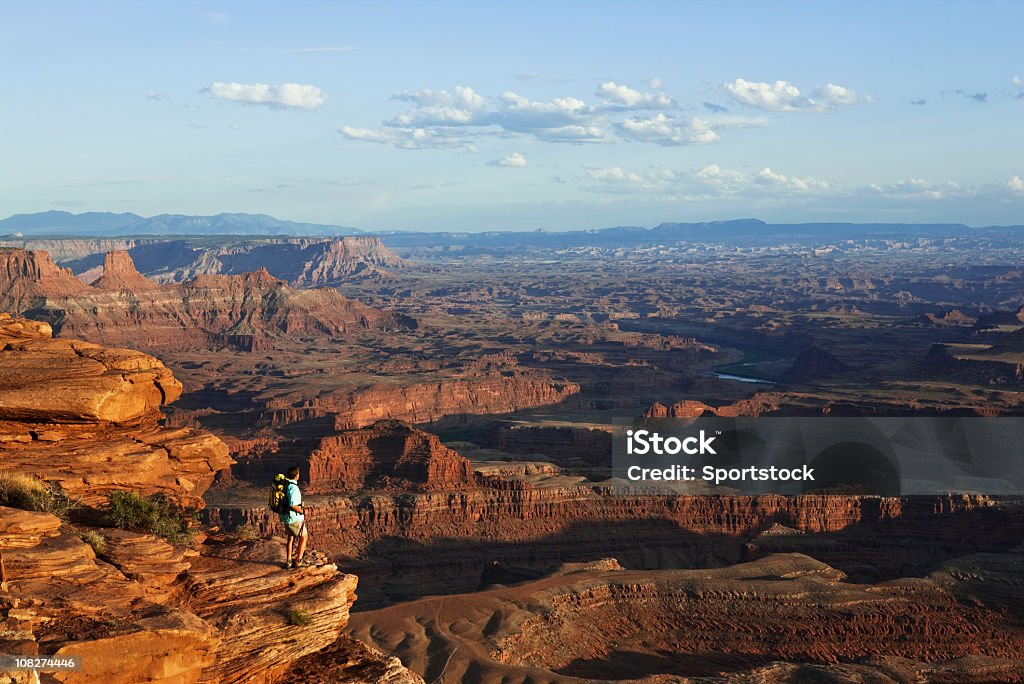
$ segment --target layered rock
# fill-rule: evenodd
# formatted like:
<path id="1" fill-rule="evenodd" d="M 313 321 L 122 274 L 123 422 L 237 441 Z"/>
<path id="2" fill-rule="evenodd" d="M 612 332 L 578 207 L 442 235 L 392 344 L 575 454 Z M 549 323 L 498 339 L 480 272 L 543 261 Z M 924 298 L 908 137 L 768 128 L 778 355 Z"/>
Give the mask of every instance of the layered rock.
<path id="1" fill-rule="evenodd" d="M 905 670 L 948 674 L 955 681 L 1011 681 L 1024 670 L 1019 654 L 1024 638 L 1014 617 L 975 596 L 963 603 L 957 590 L 930 579 L 901 579 L 873 585 L 849 583 L 841 571 L 802 554 L 779 554 L 727 568 L 692 570 L 624 570 L 614 562 L 569 566 L 539 581 L 454 597 L 428 598 L 353 616 L 348 632 L 364 641 L 393 650 L 415 671 L 431 681 L 443 672 L 446 682 L 469 678 L 481 682 L 636 680 L 690 681 L 683 677 L 717 676 L 760 668 L 779 660 L 773 670 L 784 675 L 788 662 L 818 664 L 822 677 L 839 663 L 866 658 L 891 658 Z M 987 572 L 1009 583 L 1021 580 L 1020 567 L 987 566 Z M 756 677 L 741 681 L 804 681 Z"/>
<path id="2" fill-rule="evenodd" d="M 386 274 L 387 269 L 403 267 L 404 261 L 385 247 L 377 237 L 349 237 L 312 244 L 303 251 L 302 258 L 294 261 L 302 269 L 296 273 L 283 273 L 283 277 L 296 286 L 314 286 L 335 285 L 355 279 L 375 275 Z"/>
<path id="3" fill-rule="evenodd" d="M 30 251 L 19 249 L 0 248 L 0 310 L 12 312 L 18 314 L 37 306 L 40 300 L 49 297 L 57 298 L 84 294 L 89 292 L 89 288 L 75 278 L 70 270 L 58 267 L 46 251 Z"/>
<path id="4" fill-rule="evenodd" d="M 132 292 L 136 292 L 157 287 L 156 283 L 148 280 L 138 272 L 128 252 L 123 250 L 116 250 L 105 253 L 102 275 L 92 283 L 93 287 L 103 290 L 124 290 Z"/>
<path id="5" fill-rule="evenodd" d="M 374 494 L 349 498 L 311 497 L 308 501 L 310 529 L 319 546 L 338 556 L 373 558 L 372 570 L 363 573 L 361 606 L 368 607 L 429 594 L 472 591 L 493 560 L 536 571 L 549 570 L 554 563 L 613 555 L 633 567 L 686 567 L 727 564 L 754 555 L 781 550 L 814 551 L 814 555 L 835 564 L 859 578 L 876 579 L 919 571 L 955 552 L 998 548 L 1024 533 L 1024 519 L 997 508 L 983 499 L 964 497 L 927 497 L 908 499 L 838 496 L 678 497 L 625 495 L 612 487 L 583 482 L 581 478 L 537 474 L 505 479 L 478 476 L 482 486 L 472 490 L 414 494 Z M 228 528 L 245 523 L 269 533 L 280 525 L 263 507 L 227 506 L 212 502 L 206 513 L 211 521 Z M 777 523 L 807 532 L 796 542 L 776 538 L 771 546 L 757 535 Z"/>
<path id="6" fill-rule="evenodd" d="M 182 284 L 157 286 L 144 278 L 135 269 L 127 252 L 111 252 L 106 258 L 103 275 L 91 286 L 85 286 L 67 271 L 56 267 L 46 253 L 4 249 L 0 254 L 0 310 L 31 310 L 34 317 L 50 321 L 62 336 L 147 349 L 200 349 L 230 346 L 247 350 L 266 349 L 274 338 L 300 335 L 343 336 L 366 330 L 394 330 L 415 327 L 413 319 L 376 309 L 346 298 L 333 289 L 295 290 L 263 269 L 240 275 L 203 275 Z"/>
<path id="7" fill-rule="evenodd" d="M 346 624 L 350 608 L 355 599 L 356 576 L 338 572 L 336 565 L 323 563 L 290 572 L 281 572 L 284 555 L 283 545 L 278 540 L 261 540 L 253 543 L 217 545 L 193 560 L 183 583 L 191 610 L 214 628 L 222 640 L 214 663 L 204 671 L 199 681 L 221 684 L 229 682 L 272 682 L 293 664 L 335 642 Z"/>
<path id="8" fill-rule="evenodd" d="M 580 389 L 576 383 L 554 380 L 542 374 L 515 372 L 485 374 L 480 377 L 413 384 L 402 386 L 379 384 L 359 390 L 326 392 L 297 406 L 283 406 L 281 401 L 268 402 L 268 408 L 275 411 L 272 420 L 276 423 L 292 422 L 293 418 L 303 419 L 320 415 L 333 415 L 337 429 L 351 429 L 366 426 L 380 420 L 391 419 L 412 423 L 426 423 L 448 416 L 510 413 L 520 410 L 559 403 L 579 393 Z"/>
<path id="9" fill-rule="evenodd" d="M 350 492 L 366 489 L 430 490 L 463 489 L 475 485 L 470 462 L 442 444 L 437 436 L 396 421 L 381 421 L 365 428 L 347 431 L 320 439 L 318 446 L 308 457 L 309 493 Z"/>
<path id="10" fill-rule="evenodd" d="M 350 673 L 333 681 L 414 683 L 422 681 L 404 669 L 399 662 L 342 634 L 355 596 L 356 576 L 344 574 L 315 554 L 316 565 L 286 572 L 281 569 L 285 549 L 280 539 L 241 543 L 221 539 L 207 542 L 196 552 L 173 547 L 151 535 L 110 529 L 93 530 L 104 538 L 100 560 L 91 546 L 64 530 L 55 516 L 0 507 L 0 547 L 6 567 L 4 593 L 0 595 L 0 645 L 5 652 L 82 657 L 83 670 L 61 676 L 61 681 L 133 684 L 140 682 L 268 683 L 324 648 L 347 649 L 349 660 L 335 671 Z"/>
<path id="11" fill-rule="evenodd" d="M 104 682 L 131 684 L 142 681 L 165 682 L 195 682 L 204 668 L 212 664 L 220 639 L 210 626 L 188 611 L 151 602 L 144 587 L 129 579 L 113 566 L 98 561 L 92 548 L 73 534 L 60 530 L 60 521 L 50 514 L 35 514 L 36 526 L 15 543 L 3 538 L 2 549 L 7 581 L 6 591 L 0 597 L 0 615 L 5 629 L 0 641 L 6 653 L 14 636 L 21 653 L 62 655 L 77 655 L 83 658 L 83 670 L 61 675 L 63 682 Z M 9 527 L 12 519 L 24 518 L 24 513 L 0 506 L 0 528 Z"/>
<path id="12" fill-rule="evenodd" d="M 402 268 L 406 263 L 373 236 L 347 236 L 338 238 L 272 238 L 228 239 L 218 242 L 207 240 L 143 238 L 139 239 L 72 239 L 64 240 L 30 239 L 8 242 L 28 249 L 47 250 L 60 262 L 70 266 L 86 282 L 95 281 L 105 250 L 126 250 L 145 276 L 162 283 L 184 282 L 200 275 L 238 275 L 265 266 L 272 275 L 298 287 L 329 286 L 371 278 L 387 278 L 392 270 Z"/>
<path id="13" fill-rule="evenodd" d="M 100 421 L 124 423 L 156 411 L 161 404 L 175 401 L 181 394 L 182 386 L 161 362 L 147 354 L 125 349 L 113 349 L 76 340 L 49 338 L 49 326 L 0 314 L 0 419 L 40 422 L 60 420 L 69 421 Z"/>
<path id="14" fill-rule="evenodd" d="M 161 426 L 160 406 L 178 399 L 182 387 L 167 368 L 155 358 L 134 350 L 114 349 L 75 340 L 51 338 L 48 325 L 0 314 L 0 463 L 1 468 L 31 473 L 58 484 L 66 494 L 88 505 L 101 505 L 108 492 L 127 489 L 149 494 L 162 493 L 192 507 L 202 507 L 202 496 L 217 472 L 231 464 L 226 445 L 211 434 L 186 428 L 169 429 Z"/>

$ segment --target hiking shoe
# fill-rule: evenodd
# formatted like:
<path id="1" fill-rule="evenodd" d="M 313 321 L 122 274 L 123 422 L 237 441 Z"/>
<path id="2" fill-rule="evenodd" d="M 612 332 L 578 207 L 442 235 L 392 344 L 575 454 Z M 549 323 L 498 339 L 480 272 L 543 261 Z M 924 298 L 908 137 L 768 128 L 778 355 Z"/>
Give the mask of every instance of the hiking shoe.
<path id="1" fill-rule="evenodd" d="M 310 563 L 304 560 L 297 560 L 292 564 L 291 568 L 297 568 L 310 567 Z"/>
<path id="2" fill-rule="evenodd" d="M 286 569 L 292 569 L 294 566 L 294 562 L 291 560 L 289 560 L 285 562 L 284 567 Z"/>

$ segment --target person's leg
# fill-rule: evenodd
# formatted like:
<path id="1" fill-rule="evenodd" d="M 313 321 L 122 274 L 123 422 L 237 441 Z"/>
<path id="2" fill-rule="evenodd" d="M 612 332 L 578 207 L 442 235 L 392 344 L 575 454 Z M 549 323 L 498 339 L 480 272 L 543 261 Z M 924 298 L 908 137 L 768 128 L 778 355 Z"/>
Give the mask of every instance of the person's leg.
<path id="1" fill-rule="evenodd" d="M 298 546 L 296 554 L 296 561 L 299 562 L 303 559 L 307 544 L 308 538 L 308 533 L 304 523 L 298 539 Z"/>
<path id="2" fill-rule="evenodd" d="M 286 563 L 290 564 L 292 560 L 292 556 L 294 537 L 289 530 L 286 529 L 287 546 L 286 547 Z"/>

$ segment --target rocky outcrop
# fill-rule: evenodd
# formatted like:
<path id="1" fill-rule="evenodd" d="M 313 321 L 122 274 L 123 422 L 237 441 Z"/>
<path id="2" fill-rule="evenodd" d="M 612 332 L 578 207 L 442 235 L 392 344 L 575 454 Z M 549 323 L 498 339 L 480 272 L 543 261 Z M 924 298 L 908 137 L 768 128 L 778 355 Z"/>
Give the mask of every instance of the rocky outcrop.
<path id="1" fill-rule="evenodd" d="M 214 628 L 222 640 L 215 662 L 204 671 L 200 681 L 220 684 L 230 682 L 272 682 L 294 663 L 332 644 L 339 636 L 348 619 L 349 610 L 355 599 L 356 576 L 339 572 L 335 565 L 322 562 L 291 572 L 281 572 L 285 549 L 280 541 L 268 539 L 241 544 L 214 544 L 193 560 L 182 585 L 191 610 Z"/>
<path id="2" fill-rule="evenodd" d="M 202 493 L 210 486 L 216 473 L 231 464 L 226 445 L 211 434 L 186 428 L 171 429 L 160 426 L 160 406 L 178 399 L 182 386 L 161 362 L 147 354 L 65 339 L 51 339 L 49 325 L 0 314 L 0 465 L 3 469 L 31 473 L 58 484 L 66 494 L 91 506 L 103 503 L 108 492 L 127 489 L 149 494 L 162 493 L 192 507 L 202 507 Z"/>
<path id="3" fill-rule="evenodd" d="M 3 539 L 3 555 L 8 585 L 0 596 L 0 619 L 5 627 L 0 637 L 0 647 L 30 654 L 77 655 L 84 659 L 83 670 L 62 675 L 63 682 L 110 682 L 114 684 L 132 684 L 142 681 L 165 682 L 195 682 L 204 668 L 211 665 L 220 640 L 212 627 L 188 611 L 149 601 L 145 587 L 123 575 L 116 567 L 99 561 L 92 548 L 73 534 L 60 530 L 60 521 L 50 514 L 34 514 L 35 525 L 13 544 L 8 538 Z M 24 519 L 24 513 L 0 506 L 0 528 L 9 527 L 11 519 Z"/>
<path id="4" fill-rule="evenodd" d="M 344 336 L 367 330 L 396 330 L 416 327 L 413 319 L 348 300 L 334 289 L 295 290 L 262 268 L 240 275 L 202 275 L 182 284 L 156 286 L 137 273 L 127 252 L 112 252 L 105 257 L 104 274 L 91 286 L 84 285 L 65 270 L 56 267 L 45 252 L 2 250 L 0 268 L 0 310 L 32 311 L 33 317 L 49 321 L 61 336 L 150 350 L 219 348 L 227 346 L 252 351 L 270 348 L 274 338 L 302 336 Z"/>
<path id="5" fill-rule="evenodd" d="M 426 423 L 448 416 L 510 413 L 524 409 L 559 403 L 579 393 L 580 389 L 576 383 L 556 380 L 539 373 L 512 372 L 484 374 L 480 377 L 413 384 L 402 386 L 379 384 L 361 390 L 326 392 L 297 406 L 282 406 L 280 401 L 267 402 L 272 412 L 272 422 L 292 422 L 290 412 L 297 412 L 303 419 L 317 415 L 334 415 L 336 429 L 351 429 L 370 425 L 379 420 L 392 419 L 412 423 Z"/>
<path id="6" fill-rule="evenodd" d="M 475 485 L 471 463 L 441 443 L 437 436 L 396 421 L 380 421 L 368 427 L 347 431 L 320 439 L 318 446 L 308 457 L 309 493 L 353 492 L 366 489 L 381 490 L 425 490 L 464 489 Z"/>
<path id="7" fill-rule="evenodd" d="M 342 573 L 315 553 L 313 566 L 283 572 L 284 545 L 279 538 L 240 543 L 221 538 L 207 540 L 197 551 L 178 549 L 150 535 L 109 529 L 92 530 L 104 539 L 99 558 L 93 548 L 63 528 L 55 516 L 0 507 L 0 547 L 5 563 L 5 584 L 0 597 L 0 647 L 6 653 L 81 656 L 83 670 L 61 676 L 61 681 L 122 683 L 153 682 L 269 683 L 323 649 L 347 647 L 348 661 L 334 671 L 347 674 L 332 681 L 421 683 L 397 661 L 342 634 L 355 596 L 356 576 Z"/>
<path id="8" fill-rule="evenodd" d="M 927 378 L 953 379 L 968 383 L 1015 389 L 1024 387 L 1024 336 L 1016 332 L 1005 336 L 1001 342 L 1003 346 L 968 351 L 960 353 L 944 344 L 933 344 L 925 358 L 915 365 L 915 371 L 920 375 Z"/>
<path id="9" fill-rule="evenodd" d="M 298 287 L 327 286 L 370 278 L 388 278 L 390 271 L 404 267 L 406 263 L 374 236 L 346 236 L 338 238 L 260 238 L 212 240 L 208 239 L 182 239 L 138 238 L 112 239 L 103 238 L 2 240 L 0 244 L 34 250 L 46 250 L 60 263 L 71 268 L 85 282 L 93 282 L 98 276 L 105 252 L 122 249 L 127 252 L 145 276 L 161 283 L 184 282 L 200 275 L 239 275 L 265 266 L 272 275 Z"/>
<path id="10" fill-rule="evenodd" d="M 399 268 L 404 265 L 404 261 L 384 246 L 377 237 L 360 237 L 350 236 L 339 239 L 313 243 L 303 250 L 300 258 L 293 262 L 302 270 L 296 269 L 295 273 L 282 271 L 282 277 L 295 286 L 328 286 L 374 275 L 386 274 L 388 269 Z"/>
<path id="11" fill-rule="evenodd" d="M 40 300 L 50 297 L 58 298 L 79 295 L 89 292 L 89 288 L 74 277 L 70 270 L 58 267 L 46 251 L 30 251 L 19 249 L 0 248 L 0 311 L 6 311 L 18 314 L 38 306 Z"/>
<path id="12" fill-rule="evenodd" d="M 93 287 L 103 290 L 123 290 L 131 292 L 136 292 L 157 287 L 157 284 L 147 279 L 138 272 L 128 252 L 123 250 L 115 250 L 105 254 L 102 275 L 92 283 Z"/>
<path id="13" fill-rule="evenodd" d="M 163 403 L 170 403 L 180 396 L 182 387 L 167 368 L 155 358 L 132 350 L 114 349 L 76 340 L 49 338 L 49 325 L 10 317 L 0 312 L 0 419 L 36 422 L 58 421 L 102 421 L 120 423 L 131 421 L 153 412 Z"/>

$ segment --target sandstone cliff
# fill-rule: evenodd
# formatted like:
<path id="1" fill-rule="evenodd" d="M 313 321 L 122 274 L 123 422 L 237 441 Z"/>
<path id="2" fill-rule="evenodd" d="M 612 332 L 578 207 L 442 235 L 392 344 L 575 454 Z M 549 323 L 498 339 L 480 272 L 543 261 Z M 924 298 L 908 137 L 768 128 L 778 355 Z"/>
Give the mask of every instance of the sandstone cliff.
<path id="1" fill-rule="evenodd" d="M 348 431 L 322 438 L 308 460 L 309 482 L 308 492 L 313 493 L 352 492 L 365 489 L 429 490 L 460 489 L 474 486 L 474 477 L 470 462 L 442 444 L 436 435 L 421 431 L 396 421 L 382 421 L 365 428 Z"/>
<path id="2" fill-rule="evenodd" d="M 379 420 L 392 419 L 413 423 L 426 423 L 448 416 L 510 413 L 524 409 L 559 403 L 579 393 L 579 385 L 566 381 L 557 381 L 542 373 L 516 371 L 507 373 L 485 373 L 475 377 L 399 386 L 379 384 L 355 391 L 347 390 L 328 391 L 297 406 L 278 400 L 268 402 L 271 423 L 280 424 L 316 416 L 333 415 L 337 429 L 351 429 L 369 425 Z"/>
<path id="3" fill-rule="evenodd" d="M 202 507 L 202 495 L 212 482 L 215 473 L 231 464 L 226 445 L 211 434 L 186 428 L 171 429 L 160 426 L 160 407 L 180 397 L 181 385 L 161 362 L 147 354 L 66 339 L 51 339 L 48 324 L 0 315 L 0 468 L 32 473 L 60 485 L 67 494 L 88 504 L 100 504 L 108 492 L 122 489 L 166 494 L 193 507 Z"/>
<path id="4" fill-rule="evenodd" d="M 101 276 L 92 283 L 93 287 L 104 290 L 126 290 L 132 292 L 136 292 L 157 287 L 156 283 L 148 280 L 138 272 L 128 252 L 121 250 L 106 252 Z"/>
<path id="5" fill-rule="evenodd" d="M 150 535 L 99 529 L 108 541 L 99 558 L 91 546 L 63 528 L 55 516 L 0 507 L 0 549 L 4 556 L 7 580 L 0 598 L 0 645 L 5 653 L 77 655 L 83 659 L 82 671 L 61 675 L 61 681 L 135 684 L 139 682 L 244 684 L 273 682 L 306 658 L 329 646 L 357 654 L 356 671 L 379 673 L 379 678 L 340 678 L 335 681 L 423 683 L 391 658 L 342 634 L 355 596 L 356 578 L 321 560 L 315 566 L 282 572 L 283 545 L 275 540 L 240 543 L 223 539 L 209 540 L 198 552 L 186 552 Z"/>
<path id="6" fill-rule="evenodd" d="M 233 347 L 249 351 L 271 347 L 276 337 L 307 335 L 344 336 L 363 330 L 397 330 L 416 326 L 413 319 L 360 304 L 331 289 L 295 290 L 262 268 L 242 275 L 203 275 L 182 284 L 158 286 L 139 274 L 127 252 L 112 252 L 106 256 L 103 275 L 90 286 L 84 285 L 65 270 L 55 266 L 47 253 L 21 250 L 0 250 L 0 310 L 31 312 L 33 317 L 49 321 L 60 335 L 151 350 Z"/>
<path id="7" fill-rule="evenodd" d="M 0 248 L 0 310 L 18 314 L 38 306 L 40 301 L 48 297 L 58 298 L 68 296 L 79 295 L 89 292 L 89 288 L 75 278 L 70 270 L 61 268 L 54 264 L 48 253 L 18 249 Z"/>
<path id="8" fill-rule="evenodd" d="M 109 492 L 130 491 L 144 495 L 161 494 L 185 506 L 199 509 L 215 474 L 232 463 L 224 443 L 206 432 L 161 427 L 159 405 L 177 398 L 181 387 L 162 363 L 143 353 L 51 338 L 48 324 L 0 316 L 0 470 L 47 482 L 80 506 L 64 520 L 52 514 L 0 506 L 0 653 L 82 656 L 82 670 L 58 675 L 61 682 L 272 683 L 306 657 L 328 647 L 352 657 L 348 671 L 339 666 L 337 681 L 423 683 L 392 658 L 341 634 L 355 598 L 356 576 L 342 573 L 321 554 L 310 552 L 311 566 L 284 572 L 284 544 L 273 537 L 250 541 L 198 532 L 196 548 L 179 547 L 143 531 L 98 527 Z"/>

